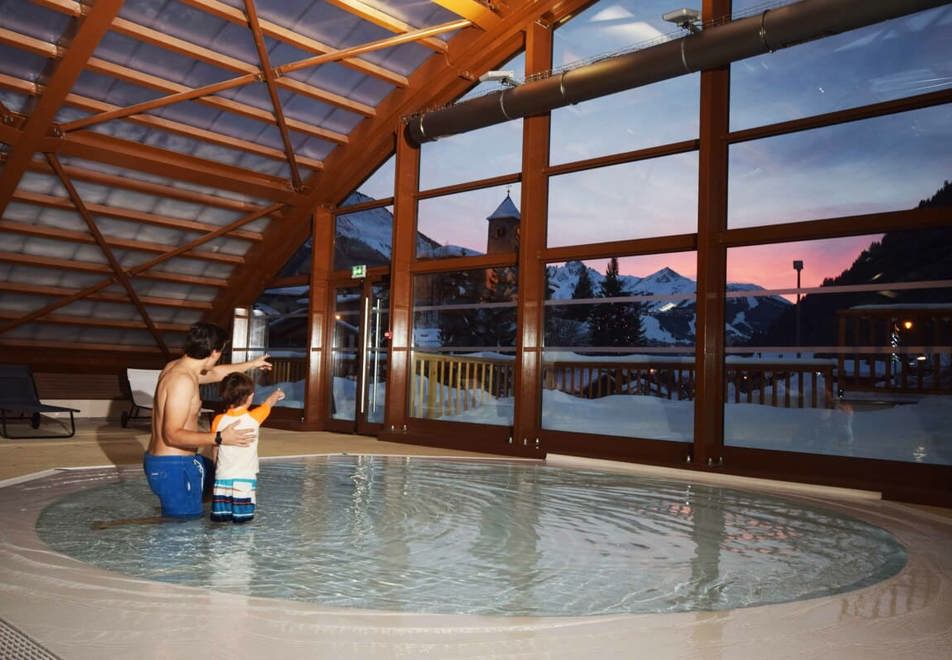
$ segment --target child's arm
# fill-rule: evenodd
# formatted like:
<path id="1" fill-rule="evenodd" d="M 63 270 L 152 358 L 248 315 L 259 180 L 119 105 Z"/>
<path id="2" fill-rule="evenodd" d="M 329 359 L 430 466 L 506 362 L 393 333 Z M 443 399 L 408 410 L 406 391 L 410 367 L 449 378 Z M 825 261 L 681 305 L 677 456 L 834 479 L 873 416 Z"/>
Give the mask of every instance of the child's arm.
<path id="1" fill-rule="evenodd" d="M 279 387 L 269 395 L 264 402 L 253 410 L 249 411 L 249 413 L 259 424 L 263 423 L 270 413 L 273 405 L 277 402 L 285 398 L 285 395 Z"/>

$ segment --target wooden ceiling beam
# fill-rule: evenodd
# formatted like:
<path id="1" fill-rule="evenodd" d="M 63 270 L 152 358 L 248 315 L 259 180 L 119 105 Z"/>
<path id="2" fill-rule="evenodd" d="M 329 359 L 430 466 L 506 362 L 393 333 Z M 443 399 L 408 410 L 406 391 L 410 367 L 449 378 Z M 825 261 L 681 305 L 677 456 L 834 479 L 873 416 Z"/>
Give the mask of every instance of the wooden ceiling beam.
<path id="1" fill-rule="evenodd" d="M 96 215 L 131 221 L 184 231 L 205 232 L 215 231 L 219 226 L 201 222 L 174 218 L 169 218 L 145 212 L 99 204 L 91 204 L 87 207 Z M 72 210 L 72 206 L 67 199 L 58 196 L 24 191 L 18 191 L 13 197 L 14 201 L 51 208 Z M 231 237 L 252 241 L 259 241 L 263 239 L 263 233 L 238 230 Z"/>
<path id="2" fill-rule="evenodd" d="M 157 355 L 162 355 L 157 348 L 139 345 L 107 344 L 71 342 L 54 342 L 39 340 L 0 338 L 0 348 L 28 348 L 36 350 L 49 349 L 56 352 L 58 356 L 66 355 L 78 351 L 98 351 L 106 354 L 123 353 L 153 353 Z M 120 365 L 128 366 L 129 362 L 125 357 L 119 360 Z M 62 356 L 58 358 L 56 364 L 60 364 L 63 360 Z"/>
<path id="3" fill-rule="evenodd" d="M 49 148 L 59 154 L 107 163 L 122 168 L 126 168 L 190 182 L 197 185 L 236 192 L 272 201 L 286 203 L 303 201 L 303 196 L 289 189 L 283 179 L 255 173 L 209 160 L 181 154 L 89 131 L 80 131 L 56 140 L 55 148 Z"/>
<path id="4" fill-rule="evenodd" d="M 154 196 L 175 199 L 204 206 L 215 207 L 243 213 L 253 212 L 262 207 L 242 201 L 151 182 L 119 176 L 77 166 L 63 166 L 67 173 L 75 180 L 81 180 L 98 185 L 113 188 L 120 188 Z M 49 173 L 49 168 L 45 161 L 35 160 L 31 162 L 30 169 L 38 172 Z"/>
<path id="5" fill-rule="evenodd" d="M 277 160 L 284 161 L 284 154 L 279 150 L 238 138 L 152 115 L 133 115 L 124 118 L 129 122 L 182 135 L 197 140 Z M 72 93 L 65 98 L 65 104 L 98 114 L 115 110 L 121 107 Z M 9 89 L 32 96 L 39 96 L 42 92 L 42 85 L 0 73 L 0 87 Z M 319 171 L 323 167 L 323 162 L 315 159 L 299 156 L 298 161 L 303 165 Z M 11 127 L 0 126 L 0 129 L 16 130 Z"/>
<path id="6" fill-rule="evenodd" d="M 467 19 L 485 31 L 491 31 L 497 28 L 500 24 L 501 18 L 485 5 L 475 0 L 433 0 L 434 3 L 463 18 Z"/>
<path id="7" fill-rule="evenodd" d="M 135 39 L 233 72 L 246 73 L 258 73 L 255 67 L 239 59 L 231 57 L 220 52 L 198 45 L 131 21 L 118 17 L 112 23 L 111 29 L 116 32 Z M 343 109 L 363 114 L 363 110 L 371 107 L 363 104 L 356 103 L 344 97 L 305 83 L 298 83 L 297 92 Z M 82 4 L 69 0 L 32 0 L 37 4 L 68 15 L 77 16 L 82 12 Z"/>
<path id="8" fill-rule="evenodd" d="M 0 220 L 0 232 L 6 232 L 21 235 L 76 243 L 91 244 L 96 242 L 87 232 L 64 229 L 48 225 L 37 225 L 4 220 Z M 162 253 L 166 252 L 168 248 L 165 244 L 126 239 L 104 235 L 107 244 L 111 247 L 147 252 Z M 193 259 L 223 263 L 240 266 L 244 264 L 245 260 L 242 256 L 216 252 L 204 251 L 195 251 L 188 253 L 188 257 Z"/>
<path id="9" fill-rule="evenodd" d="M 135 320 L 109 319 L 97 316 L 88 317 L 69 315 L 48 315 L 34 322 L 62 325 L 71 325 L 129 329 L 146 329 L 142 322 Z M 190 326 L 186 324 L 162 322 L 155 322 L 154 328 L 162 332 L 187 332 Z M 0 320 L 13 320 L 19 317 L 20 313 L 0 310 Z"/>
<path id="10" fill-rule="evenodd" d="M 264 19 L 261 23 L 263 33 L 270 37 L 296 47 L 307 52 L 318 54 L 324 54 L 332 52 L 336 49 L 315 39 L 310 38 Z M 361 59 L 357 58 L 349 58 L 342 61 L 343 64 L 365 75 L 375 77 L 398 87 L 406 87 L 408 83 L 407 77 Z M 230 22 L 241 25 L 247 24 L 247 19 L 242 11 L 217 0 L 181 0 L 189 5 Z"/>
<path id="11" fill-rule="evenodd" d="M 25 123 L 20 138 L 8 154 L 0 178 L 0 217 L 2 215 L 29 164 L 41 143 L 53 126 L 55 116 L 87 62 L 122 5 L 122 0 L 99 0 L 80 21 L 78 28 L 64 56 L 57 63 L 42 95 Z"/>
<path id="12" fill-rule="evenodd" d="M 20 253 L 0 252 L 0 262 L 10 263 L 34 267 L 43 267 L 53 269 L 105 274 L 110 276 L 108 282 L 103 288 L 116 281 L 109 264 L 74 260 Z M 221 288 L 227 285 L 227 279 L 203 277 L 164 271 L 151 271 L 134 273 L 136 276 L 146 279 L 217 288 Z"/>
<path id="13" fill-rule="evenodd" d="M 416 28 L 397 18 L 390 15 L 360 0 L 327 0 L 328 3 L 338 7 L 357 17 L 397 34 L 409 32 Z M 446 52 L 448 47 L 445 41 L 432 37 L 419 39 L 419 43 L 441 54 Z"/>
<path id="14" fill-rule="evenodd" d="M 70 297 L 77 293 L 77 289 L 55 286 L 30 284 L 22 282 L 0 281 L 0 291 L 10 293 L 17 293 L 37 296 L 60 297 Z M 201 311 L 206 311 L 212 309 L 212 303 L 207 301 L 176 299 L 151 296 L 141 296 L 140 298 L 146 305 L 191 309 Z M 108 302 L 128 304 L 128 301 L 124 294 L 102 291 L 84 297 L 89 300 L 99 302 Z"/>
<path id="15" fill-rule="evenodd" d="M 261 69 L 271 102 L 273 111 L 285 151 L 287 162 L 290 168 L 292 187 L 296 190 L 301 190 L 302 182 L 295 157 L 293 146 L 290 140 L 288 129 L 281 101 L 277 91 L 275 73 L 271 66 L 267 48 L 261 31 L 254 0 L 245 0 L 245 8 L 248 19 L 248 25 L 252 33 L 260 63 Z"/>

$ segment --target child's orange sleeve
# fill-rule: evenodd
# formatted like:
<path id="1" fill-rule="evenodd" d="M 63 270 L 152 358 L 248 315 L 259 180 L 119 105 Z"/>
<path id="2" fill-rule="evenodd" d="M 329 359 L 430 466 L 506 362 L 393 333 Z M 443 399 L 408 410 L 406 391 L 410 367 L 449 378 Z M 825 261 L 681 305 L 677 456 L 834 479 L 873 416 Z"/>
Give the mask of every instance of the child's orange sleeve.
<path id="1" fill-rule="evenodd" d="M 217 432 L 219 427 L 220 423 L 224 416 L 224 414 L 218 414 L 213 420 L 210 428 L 212 433 Z"/>
<path id="2" fill-rule="evenodd" d="M 259 424 L 264 422 L 267 418 L 271 411 L 271 405 L 263 404 L 248 412 Z"/>

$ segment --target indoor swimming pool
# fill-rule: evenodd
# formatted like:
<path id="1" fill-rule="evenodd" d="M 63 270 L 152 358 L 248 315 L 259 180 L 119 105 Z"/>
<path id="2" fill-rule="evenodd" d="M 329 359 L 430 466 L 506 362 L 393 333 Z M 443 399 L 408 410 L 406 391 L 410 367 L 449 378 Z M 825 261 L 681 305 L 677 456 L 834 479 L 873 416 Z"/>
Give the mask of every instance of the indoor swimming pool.
<path id="1" fill-rule="evenodd" d="M 261 463 L 257 519 L 246 525 L 212 523 L 206 518 L 182 522 L 156 522 L 157 503 L 140 471 L 131 470 L 60 497 L 44 508 L 36 522 L 36 534 L 50 549 L 99 568 L 139 578 L 227 593 L 304 602 L 327 607 L 422 613 L 503 616 L 575 616 L 729 610 L 841 594 L 897 575 L 906 564 L 906 550 L 889 531 L 844 513 L 778 495 L 597 469 L 554 467 L 542 463 L 344 455 Z"/>

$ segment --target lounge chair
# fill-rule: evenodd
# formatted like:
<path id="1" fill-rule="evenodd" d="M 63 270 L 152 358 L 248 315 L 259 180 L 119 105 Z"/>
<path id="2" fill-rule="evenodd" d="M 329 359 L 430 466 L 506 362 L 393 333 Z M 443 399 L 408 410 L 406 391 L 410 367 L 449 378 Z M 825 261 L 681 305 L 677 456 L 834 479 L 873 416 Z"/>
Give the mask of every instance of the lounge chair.
<path id="1" fill-rule="evenodd" d="M 77 409 L 42 404 L 39 399 L 31 367 L 24 365 L 0 365 L 0 435 L 9 439 L 32 438 L 71 438 L 75 433 L 74 412 L 81 412 Z M 19 416 L 29 415 L 31 428 L 39 429 L 43 413 L 55 413 L 57 412 L 69 412 L 70 422 L 70 430 L 68 434 L 40 435 L 31 434 L 25 435 L 11 435 L 7 428 L 7 413 L 19 413 Z"/>
<path id="2" fill-rule="evenodd" d="M 130 410 L 122 412 L 120 420 L 122 427 L 127 427 L 130 420 L 137 419 L 148 419 L 152 415 L 141 415 L 142 410 L 151 411 L 154 404 L 154 396 L 157 386 L 160 370 L 126 368 L 125 373 L 126 377 L 123 385 L 130 400 Z"/>
<path id="3" fill-rule="evenodd" d="M 129 411 L 122 412 L 120 422 L 122 427 L 127 427 L 130 420 L 137 419 L 150 419 L 152 410 L 154 406 L 154 395 L 156 391 L 161 370 L 127 368 L 125 381 L 123 387 L 130 399 L 131 404 Z M 200 414 L 209 415 L 215 411 L 208 408 L 202 408 Z M 141 411 L 150 411 L 149 415 L 141 415 Z"/>

